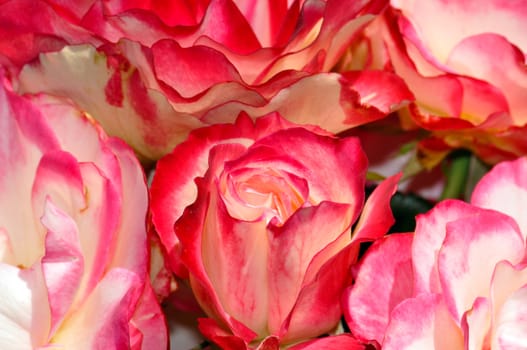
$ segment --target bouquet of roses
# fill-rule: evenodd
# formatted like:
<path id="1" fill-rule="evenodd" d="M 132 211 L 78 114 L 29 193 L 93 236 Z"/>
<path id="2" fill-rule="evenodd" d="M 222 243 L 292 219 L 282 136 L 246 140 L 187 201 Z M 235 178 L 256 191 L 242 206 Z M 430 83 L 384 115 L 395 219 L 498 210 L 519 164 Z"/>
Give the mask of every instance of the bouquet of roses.
<path id="1" fill-rule="evenodd" d="M 527 349 L 527 216 L 523 209 L 527 202 L 527 1 L 469 0 L 174 0 L 2 0 L 0 4 L 0 349 L 213 349 L 248 350 L 384 349 Z"/>

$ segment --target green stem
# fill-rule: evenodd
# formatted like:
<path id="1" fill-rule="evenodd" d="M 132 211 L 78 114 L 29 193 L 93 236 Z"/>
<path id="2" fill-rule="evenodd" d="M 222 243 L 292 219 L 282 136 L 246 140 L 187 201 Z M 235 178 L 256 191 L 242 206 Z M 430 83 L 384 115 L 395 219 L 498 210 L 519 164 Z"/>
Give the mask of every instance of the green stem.
<path id="1" fill-rule="evenodd" d="M 465 150 L 460 150 L 453 153 L 448 159 L 449 163 L 446 169 L 446 183 L 440 198 L 441 200 L 449 198 L 458 198 L 462 200 L 467 183 L 469 172 L 471 153 Z"/>

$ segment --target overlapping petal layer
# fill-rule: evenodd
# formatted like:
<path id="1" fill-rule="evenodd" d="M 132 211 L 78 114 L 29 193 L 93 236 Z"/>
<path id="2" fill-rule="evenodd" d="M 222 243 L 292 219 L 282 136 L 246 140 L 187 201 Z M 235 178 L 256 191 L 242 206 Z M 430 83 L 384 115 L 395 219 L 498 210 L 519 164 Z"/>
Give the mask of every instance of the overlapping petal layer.
<path id="1" fill-rule="evenodd" d="M 285 120 L 275 113 L 260 118 L 254 123 L 245 115 L 240 115 L 234 125 L 223 124 L 195 130 L 187 141 L 176 147 L 173 153 L 159 161 L 152 185 L 152 201 L 153 221 L 167 250 L 173 270 L 184 277 L 188 274 L 192 288 L 200 304 L 211 319 L 201 320 L 200 329 L 209 338 L 224 348 L 274 348 L 318 336 L 335 328 L 341 314 L 340 295 L 352 279 L 348 269 L 357 260 L 359 242 L 378 238 L 386 232 L 393 222 L 388 202 L 395 189 L 398 176 L 385 180 L 364 205 L 364 183 L 367 163 L 356 138 L 338 139 L 315 127 L 301 127 Z M 351 227 L 354 222 L 358 222 L 351 235 Z"/>
<path id="2" fill-rule="evenodd" d="M 281 1 L 266 2 L 221 0 L 164 5 L 160 2 L 142 1 L 89 1 L 71 6 L 60 2 L 39 0 L 22 2 L 8 1 L 0 4 L 0 12 L 10 14 L 0 18 L 0 37 L 10 37 L 0 47 L 0 56 L 12 72 L 11 77 L 18 92 L 29 93 L 47 92 L 70 98 L 100 123 L 109 134 L 119 136 L 132 146 L 144 160 L 157 160 L 186 138 L 191 130 L 210 124 L 233 122 L 239 112 L 246 111 L 253 119 L 275 111 L 294 123 L 319 125 L 332 132 L 339 132 L 380 118 L 413 100 L 413 96 L 400 78 L 388 72 L 368 71 L 339 74 L 330 72 L 347 46 L 364 26 L 386 5 L 386 1 L 355 1 L 351 3 L 333 0 Z M 39 20 L 13 21 L 10 16 L 24 11 L 24 16 L 31 11 L 40 11 L 44 16 Z M 24 56 L 18 53 L 17 48 L 23 48 Z"/>
<path id="3" fill-rule="evenodd" d="M 418 217 L 415 234 L 398 234 L 389 236 L 375 244 L 367 253 L 360 266 L 355 284 L 349 291 L 345 300 L 347 320 L 352 332 L 364 340 L 377 342 L 382 348 L 395 349 L 425 348 L 436 349 L 494 349 L 521 348 L 527 340 L 523 327 L 524 317 L 525 289 L 527 285 L 526 252 L 526 236 L 522 216 L 516 212 L 526 188 L 522 180 L 518 178 L 518 170 L 526 166 L 527 158 L 521 158 L 515 161 L 500 163 L 484 177 L 474 190 L 474 197 L 471 204 L 455 200 L 442 201 L 429 212 Z M 504 182 L 508 185 L 503 188 L 510 196 L 510 200 L 504 203 L 501 191 Z"/>
<path id="4" fill-rule="evenodd" d="M 3 348 L 33 348 L 63 346 L 82 349 L 105 348 L 120 348 L 147 349 L 146 344 L 156 343 L 162 346 L 167 343 L 165 322 L 147 279 L 146 213 L 148 200 L 144 176 L 132 151 L 119 140 L 108 138 L 100 128 L 66 101 L 46 96 L 27 98 L 16 95 L 2 84 L 0 88 L 0 124 L 6 136 L 0 146 L 0 158 L 4 165 L 0 171 L 0 189 L 1 277 L 8 285 L 0 291 L 2 329 L 0 340 Z M 149 311 L 137 306 L 144 303 L 151 305 Z M 151 315 L 150 320 L 144 321 L 147 314 Z"/>
<path id="5" fill-rule="evenodd" d="M 487 163 L 494 164 L 502 160 L 510 160 L 527 153 L 526 132 L 526 111 L 527 71 L 525 63 L 527 44 L 525 38 L 527 13 L 522 2 L 487 1 L 483 4 L 477 1 L 440 1 L 422 2 L 410 0 L 392 0 L 389 8 L 366 30 L 362 46 L 355 44 L 354 53 L 366 52 L 364 60 L 366 66 L 392 71 L 402 78 L 415 96 L 415 104 L 410 105 L 409 114 L 412 126 L 428 130 L 429 136 L 418 145 L 422 163 L 429 168 L 436 166 L 451 150 L 462 148 L 471 150 Z M 407 118 L 403 116 L 405 128 L 409 127 Z"/>

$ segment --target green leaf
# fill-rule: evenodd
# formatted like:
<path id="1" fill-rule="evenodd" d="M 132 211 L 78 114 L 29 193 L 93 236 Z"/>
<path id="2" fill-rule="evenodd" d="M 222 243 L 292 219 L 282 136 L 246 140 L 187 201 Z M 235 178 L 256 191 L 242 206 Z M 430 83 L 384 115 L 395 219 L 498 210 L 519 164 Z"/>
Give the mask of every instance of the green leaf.
<path id="1" fill-rule="evenodd" d="M 386 179 L 386 177 L 378 173 L 372 171 L 368 171 L 366 175 L 366 179 L 369 181 L 381 181 Z"/>

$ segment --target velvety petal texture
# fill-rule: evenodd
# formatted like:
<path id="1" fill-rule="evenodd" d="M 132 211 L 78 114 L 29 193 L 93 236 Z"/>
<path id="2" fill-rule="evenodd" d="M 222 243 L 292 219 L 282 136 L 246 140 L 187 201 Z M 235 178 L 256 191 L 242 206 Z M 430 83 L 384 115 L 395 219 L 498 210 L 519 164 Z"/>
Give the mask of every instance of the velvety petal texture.
<path id="1" fill-rule="evenodd" d="M 526 187 L 518 174 L 527 164 L 527 158 L 520 158 L 514 161 L 501 163 L 484 176 L 475 188 L 472 203 L 466 203 L 456 200 L 448 200 L 438 203 L 429 213 L 418 215 L 415 233 L 394 234 L 376 242 L 367 252 L 359 266 L 355 283 L 346 293 L 344 300 L 345 316 L 352 333 L 361 340 L 375 343 L 384 349 L 521 349 L 527 342 L 525 330 L 525 291 L 527 284 L 525 224 L 517 209 L 526 203 L 521 199 Z M 504 196 L 509 193 L 509 200 L 504 203 Z"/>
<path id="2" fill-rule="evenodd" d="M 242 113 L 234 124 L 221 124 L 196 130 L 169 155 L 158 162 L 152 185 L 152 219 L 169 254 L 168 259 L 174 271 L 182 277 L 187 277 L 199 303 L 210 318 L 201 320 L 199 327 L 205 336 L 225 349 L 277 349 L 332 331 L 336 326 L 342 313 L 340 302 L 341 293 L 351 282 L 350 267 L 356 262 L 360 241 L 373 241 L 385 234 L 394 221 L 388 206 L 400 176 L 395 176 L 382 183 L 364 205 L 364 190 L 367 162 L 357 138 L 337 138 L 319 128 L 294 125 L 275 112 L 253 121 Z M 340 342 L 360 347 L 353 337 L 324 340 L 326 349 Z M 318 341 L 306 347 L 316 348 Z M 353 232 L 351 226 L 360 220 Z"/>
<path id="3" fill-rule="evenodd" d="M 71 6 L 61 1 L 40 0 L 19 2 L 11 0 L 0 4 L 0 55 L 0 62 L 9 67 L 14 87 L 18 92 L 35 94 L 43 92 L 70 98 L 84 111 L 100 123 L 109 135 L 120 137 L 133 147 L 144 162 L 156 160 L 169 153 L 175 145 L 185 140 L 191 130 L 207 125 L 234 121 L 241 111 L 247 112 L 253 119 L 275 111 L 294 123 L 318 125 L 335 133 L 381 118 L 414 100 L 413 95 L 398 76 L 384 71 L 365 71 L 342 74 L 332 72 L 345 49 L 386 5 L 387 0 L 364 0 L 348 2 L 337 0 L 299 0 L 253 1 L 235 0 L 189 1 L 166 4 L 162 1 L 87 0 Z M 28 13 L 42 13 L 38 18 L 27 18 Z M 19 21 L 14 20 L 20 13 L 24 17 Z"/>
<path id="4" fill-rule="evenodd" d="M 0 303 L 0 343 L 2 348 L 50 348 L 61 347 L 81 349 L 110 348 L 150 349 L 153 344 L 162 349 L 167 343 L 165 321 L 148 281 L 148 260 L 146 234 L 146 218 L 148 198 L 144 175 L 132 150 L 117 139 L 108 138 L 101 128 L 67 101 L 47 96 L 21 97 L 2 84 L 0 88 L 0 125 L 5 136 L 0 144 L 0 159 L 3 165 L 0 171 L 0 279 L 2 283 Z M 149 304 L 149 309 L 142 308 L 141 304 Z"/>

